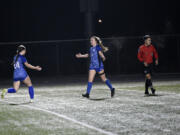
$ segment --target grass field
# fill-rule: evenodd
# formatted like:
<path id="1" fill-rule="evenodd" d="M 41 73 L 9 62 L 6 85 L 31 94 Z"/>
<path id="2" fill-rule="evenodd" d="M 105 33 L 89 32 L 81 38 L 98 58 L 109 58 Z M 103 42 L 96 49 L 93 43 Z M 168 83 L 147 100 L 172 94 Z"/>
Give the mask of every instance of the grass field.
<path id="1" fill-rule="evenodd" d="M 85 92 L 86 87 L 86 83 L 77 83 L 49 85 L 50 84 L 36 85 L 35 88 L 35 103 L 29 103 L 29 95 L 26 87 L 22 87 L 17 94 L 7 94 L 4 100 L 0 99 L 0 135 L 63 135 L 99 135 L 103 134 L 112 135 L 116 134 L 123 135 L 180 135 L 180 81 L 176 80 L 174 81 L 157 81 L 153 84 L 157 89 L 157 96 L 144 97 L 144 84 L 142 81 L 138 82 L 113 82 L 116 89 L 116 93 L 115 98 L 110 99 L 110 92 L 104 83 L 94 83 L 90 100 L 81 97 L 81 94 Z M 5 86 L 0 86 L 1 88 Z"/>

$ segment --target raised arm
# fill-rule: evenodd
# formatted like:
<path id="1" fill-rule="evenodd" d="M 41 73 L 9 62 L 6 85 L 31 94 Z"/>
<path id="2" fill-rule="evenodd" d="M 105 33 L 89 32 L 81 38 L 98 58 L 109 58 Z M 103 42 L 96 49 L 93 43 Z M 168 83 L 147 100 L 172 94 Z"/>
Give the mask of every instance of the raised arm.
<path id="1" fill-rule="evenodd" d="M 27 68 L 40 71 L 43 69 L 39 66 L 34 66 L 30 64 L 27 62 L 24 63 L 24 64 Z"/>
<path id="2" fill-rule="evenodd" d="M 83 54 L 79 53 L 75 55 L 77 59 L 78 58 L 88 58 L 89 56 L 89 54 Z"/>

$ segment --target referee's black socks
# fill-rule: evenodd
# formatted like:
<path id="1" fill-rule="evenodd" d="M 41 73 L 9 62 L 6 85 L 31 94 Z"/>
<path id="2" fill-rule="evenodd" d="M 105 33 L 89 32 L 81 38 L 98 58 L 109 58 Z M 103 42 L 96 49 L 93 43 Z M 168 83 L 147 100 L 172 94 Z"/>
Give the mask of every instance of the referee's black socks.
<path id="1" fill-rule="evenodd" d="M 153 87 L 151 79 L 146 79 L 145 86 L 145 93 L 148 93 L 148 88 L 151 87 L 149 88 L 153 89 Z"/>
<path id="2" fill-rule="evenodd" d="M 148 90 L 149 84 L 148 83 L 148 79 L 146 79 L 145 86 L 145 94 L 149 94 Z"/>

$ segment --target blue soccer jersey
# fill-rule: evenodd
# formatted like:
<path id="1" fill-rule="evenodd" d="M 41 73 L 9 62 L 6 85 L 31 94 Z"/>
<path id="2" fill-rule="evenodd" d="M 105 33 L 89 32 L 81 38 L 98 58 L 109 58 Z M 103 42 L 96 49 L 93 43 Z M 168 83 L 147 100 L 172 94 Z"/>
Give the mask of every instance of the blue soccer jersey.
<path id="1" fill-rule="evenodd" d="M 27 75 L 27 73 L 24 67 L 24 63 L 27 62 L 26 58 L 24 56 L 20 55 L 16 56 L 14 56 L 14 63 L 15 61 L 14 66 L 14 81 L 22 81 L 26 79 Z M 15 63 L 16 57 L 18 57 L 17 61 Z"/>
<path id="2" fill-rule="evenodd" d="M 102 49 L 99 45 L 94 46 L 96 47 L 91 47 L 90 50 L 90 69 L 94 69 L 99 72 L 100 70 L 104 69 L 104 66 L 102 60 L 99 55 L 99 51 L 103 50 Z"/>

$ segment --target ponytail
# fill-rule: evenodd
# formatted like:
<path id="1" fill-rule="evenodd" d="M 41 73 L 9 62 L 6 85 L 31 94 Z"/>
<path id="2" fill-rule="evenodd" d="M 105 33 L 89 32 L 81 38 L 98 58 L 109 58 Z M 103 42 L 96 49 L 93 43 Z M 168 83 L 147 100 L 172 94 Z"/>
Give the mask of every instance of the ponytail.
<path id="1" fill-rule="evenodd" d="M 15 61 L 13 61 L 12 65 L 14 65 L 17 61 L 19 57 L 19 56 L 18 52 L 15 56 L 16 57 Z"/>
<path id="2" fill-rule="evenodd" d="M 99 37 L 95 36 L 92 37 L 95 39 L 102 49 L 103 52 L 107 52 L 109 50 L 108 47 L 105 47 L 102 42 L 102 41 Z"/>
<path id="3" fill-rule="evenodd" d="M 17 49 L 15 57 L 16 57 L 15 60 L 16 61 L 13 61 L 12 65 L 14 65 L 17 61 L 19 57 L 19 53 L 27 48 L 23 45 L 19 45 Z"/>

